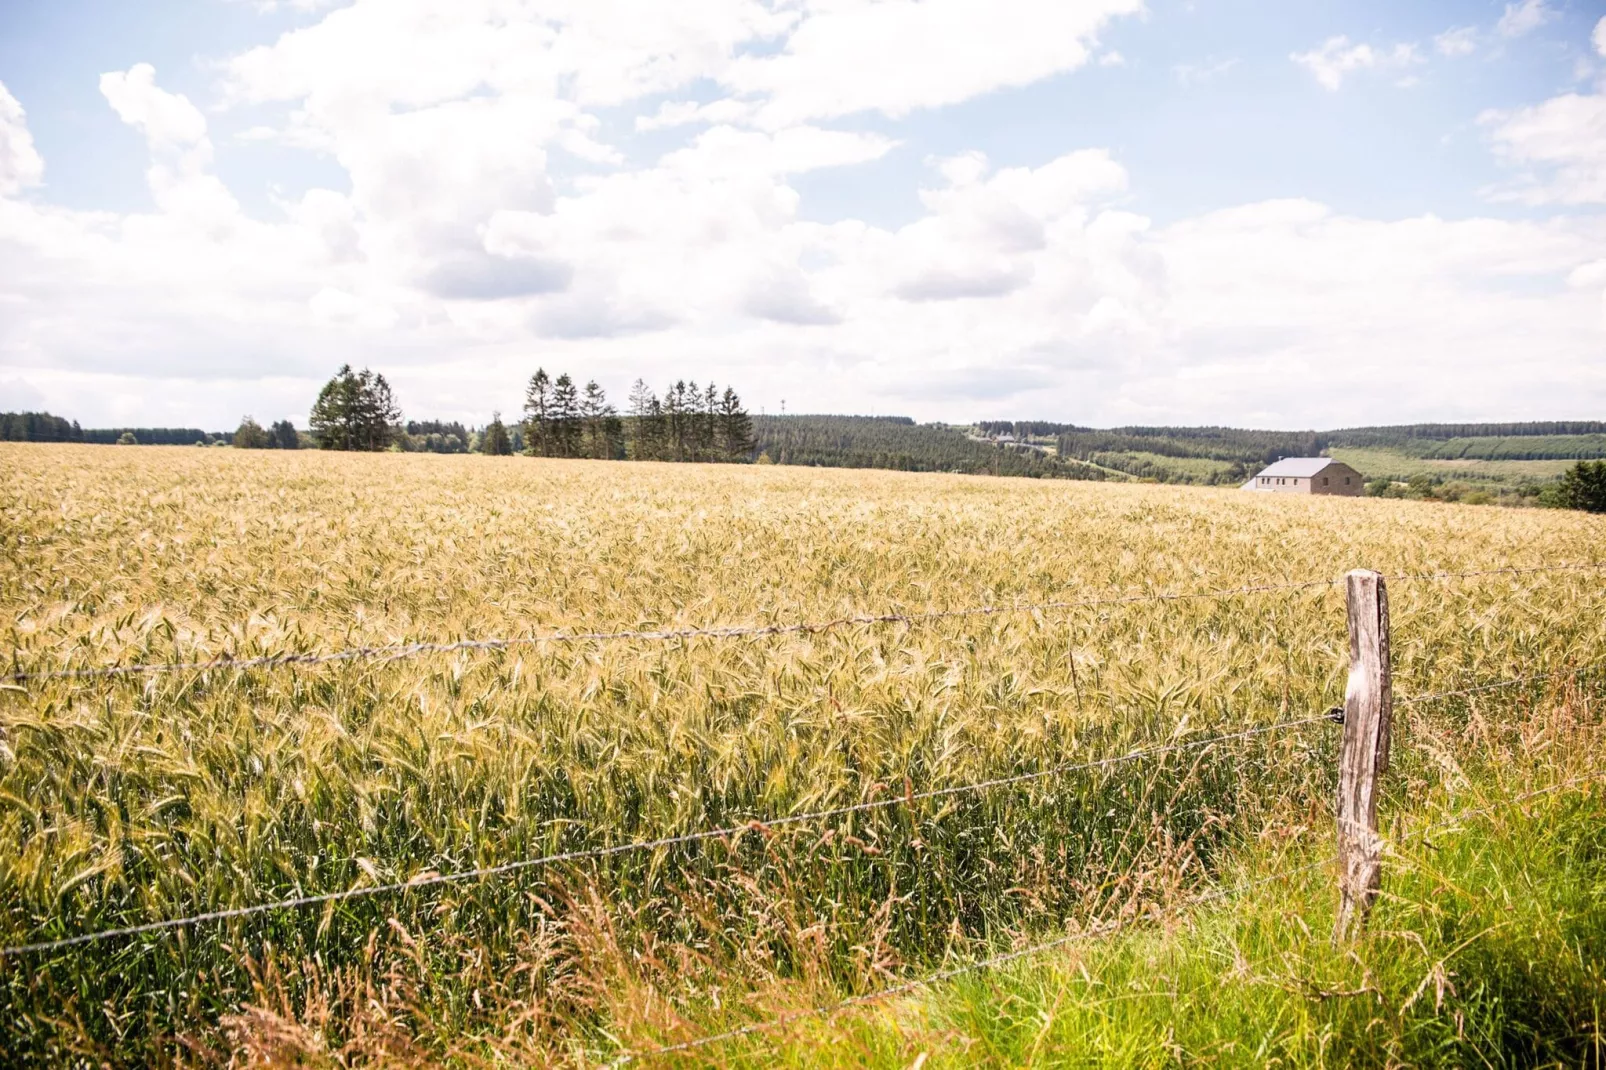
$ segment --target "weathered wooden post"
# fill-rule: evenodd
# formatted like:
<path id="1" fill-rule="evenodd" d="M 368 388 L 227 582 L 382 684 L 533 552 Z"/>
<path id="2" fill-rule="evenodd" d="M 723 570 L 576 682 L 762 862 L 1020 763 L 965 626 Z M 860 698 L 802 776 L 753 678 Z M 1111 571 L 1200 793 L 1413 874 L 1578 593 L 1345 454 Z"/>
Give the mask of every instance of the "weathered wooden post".
<path id="1" fill-rule="evenodd" d="M 1372 570 L 1353 570 L 1345 576 L 1351 661 L 1347 685 L 1339 766 L 1337 813 L 1340 868 L 1340 898 L 1334 941 L 1348 940 L 1363 929 L 1380 884 L 1382 842 L 1377 833 L 1378 778 L 1387 771 L 1391 733 L 1392 699 L 1388 597 L 1383 575 Z"/>

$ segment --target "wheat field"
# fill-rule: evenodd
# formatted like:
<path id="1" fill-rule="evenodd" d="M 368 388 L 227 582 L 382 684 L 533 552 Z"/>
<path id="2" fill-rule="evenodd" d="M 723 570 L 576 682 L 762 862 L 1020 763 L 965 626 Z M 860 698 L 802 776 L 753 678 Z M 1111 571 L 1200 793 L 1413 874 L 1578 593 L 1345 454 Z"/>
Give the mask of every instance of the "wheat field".
<path id="1" fill-rule="evenodd" d="M 575 632 L 773 625 L 986 606 L 998 613 L 746 637 L 561 641 L 319 664 L 93 677 L 20 676 L 0 686 L 0 944 L 11 946 L 291 897 L 394 882 L 964 785 L 1241 728 L 1315 716 L 1342 702 L 1348 643 L 1340 576 L 1359 566 L 1390 575 L 1396 692 L 1405 697 L 1606 659 L 1606 591 L 1594 570 L 1427 577 L 1511 566 L 1606 563 L 1606 522 L 1583 514 L 1181 488 L 769 467 L 9 444 L 0 447 L 0 619 L 11 674 Z M 791 991 L 854 993 L 1017 936 L 1166 902 L 1212 881 L 1243 844 L 1325 845 L 1336 732 L 1319 724 L 1132 763 L 726 837 L 0 958 L 0 1047 L 17 1063 L 585 1064 L 750 1017 Z M 1494 709 L 1466 701 L 1402 707 L 1390 799 L 1397 808 L 1452 786 L 1489 751 L 1467 727 Z M 1264 585 L 1231 596 L 1143 600 Z M 1032 611 L 1026 603 L 1099 602 Z"/>

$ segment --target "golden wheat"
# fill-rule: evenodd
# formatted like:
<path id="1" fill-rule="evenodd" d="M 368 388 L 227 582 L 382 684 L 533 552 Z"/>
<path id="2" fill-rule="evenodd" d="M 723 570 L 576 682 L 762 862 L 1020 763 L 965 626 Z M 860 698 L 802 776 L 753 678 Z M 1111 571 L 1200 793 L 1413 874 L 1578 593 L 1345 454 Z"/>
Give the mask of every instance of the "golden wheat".
<path id="1" fill-rule="evenodd" d="M 1319 713 L 1340 701 L 1347 655 L 1341 590 L 1322 587 L 726 639 L 595 641 L 271 669 L 24 680 L 0 692 L 0 944 L 16 943 L 785 814 L 982 780 L 1215 731 Z M 1588 515 L 1172 488 L 841 471 L 455 457 L 0 446 L 0 619 L 13 672 L 336 650 L 352 646 L 618 629 L 782 624 L 842 617 L 1335 579 L 1354 566 L 1405 574 L 1605 560 L 1606 524 Z M 610 1020 L 618 1036 L 654 1015 L 609 997 L 608 971 L 627 961 L 669 963 L 664 998 L 706 1002 L 720 978 L 881 976 L 1037 918 L 1077 916 L 1193 878 L 1238 837 L 1310 825 L 1330 785 L 1331 732 L 1319 727 L 1234 747 L 712 845 L 679 848 L 0 961 L 7 1048 L 54 1057 L 73 1050 L 121 1061 L 228 1050 L 221 1022 L 257 1037 L 317 1019 L 318 1042 L 439 1058 L 471 1050 L 562 1058 Z M 1392 582 L 1396 686 L 1401 695 L 1574 666 L 1606 656 L 1606 572 L 1572 571 Z M 1404 785 L 1440 778 L 1460 759 L 1443 747 L 1404 767 Z M 382 1005 L 384 1029 L 352 1011 Z"/>

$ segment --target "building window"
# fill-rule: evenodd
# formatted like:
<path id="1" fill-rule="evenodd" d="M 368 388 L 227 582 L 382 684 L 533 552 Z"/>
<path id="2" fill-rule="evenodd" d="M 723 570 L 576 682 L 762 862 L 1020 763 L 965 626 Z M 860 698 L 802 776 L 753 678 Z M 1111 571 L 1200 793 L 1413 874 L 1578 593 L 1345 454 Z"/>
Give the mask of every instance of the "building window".
<path id="1" fill-rule="evenodd" d="M 1345 485 L 1349 485 L 1350 483 L 1350 477 L 1345 477 Z"/>
<path id="2" fill-rule="evenodd" d="M 1329 485 L 1329 477 L 1322 477 L 1322 485 L 1326 486 Z"/>

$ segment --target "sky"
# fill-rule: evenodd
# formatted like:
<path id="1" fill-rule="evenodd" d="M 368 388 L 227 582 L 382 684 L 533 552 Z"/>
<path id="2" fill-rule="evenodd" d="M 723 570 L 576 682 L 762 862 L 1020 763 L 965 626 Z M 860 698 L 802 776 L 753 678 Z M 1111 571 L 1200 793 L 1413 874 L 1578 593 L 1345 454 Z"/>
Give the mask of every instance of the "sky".
<path id="1" fill-rule="evenodd" d="M 619 403 L 638 376 L 659 390 L 678 378 L 733 385 L 753 411 L 897 414 L 922 420 L 1041 419 L 1097 426 L 1167 423 L 1314 429 L 1423 420 L 1606 419 L 1606 0 L 1351 0 L 675 0 L 0 0 L 0 410 L 48 410 L 92 426 L 235 426 L 244 415 L 302 425 L 319 387 L 343 362 L 385 373 L 408 417 L 484 424 L 494 410 L 513 417 L 536 367 L 599 381 Z"/>

